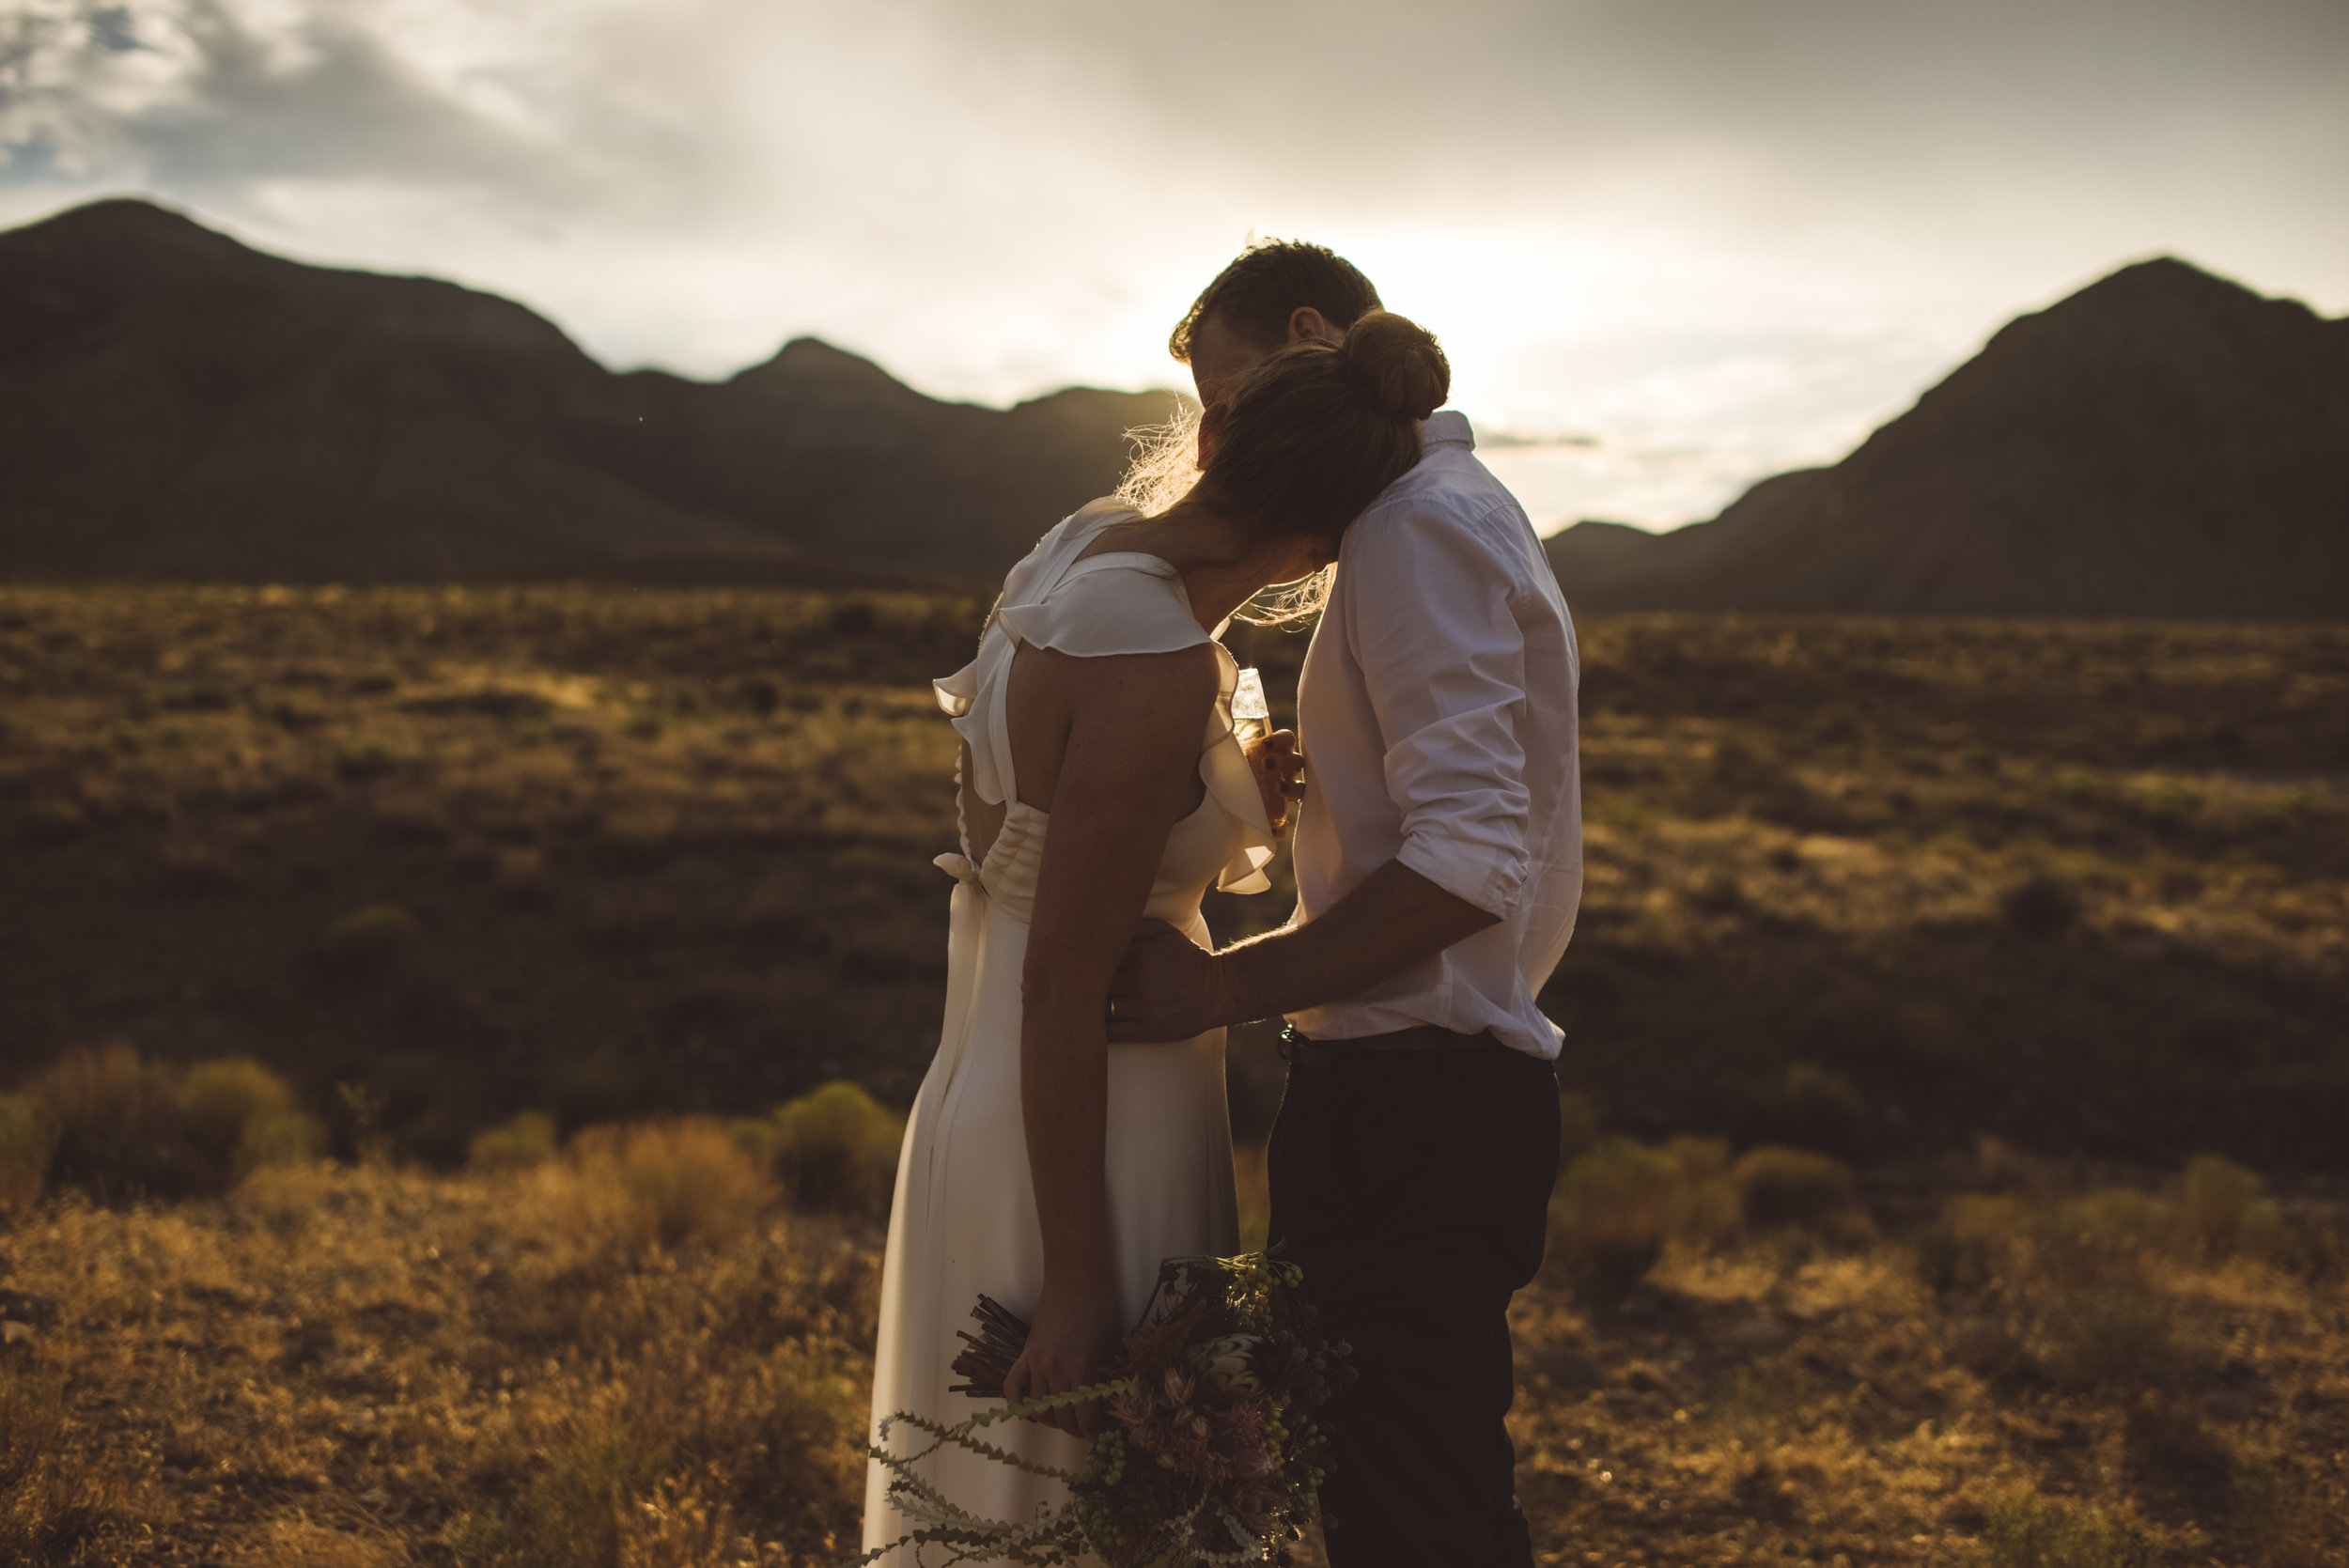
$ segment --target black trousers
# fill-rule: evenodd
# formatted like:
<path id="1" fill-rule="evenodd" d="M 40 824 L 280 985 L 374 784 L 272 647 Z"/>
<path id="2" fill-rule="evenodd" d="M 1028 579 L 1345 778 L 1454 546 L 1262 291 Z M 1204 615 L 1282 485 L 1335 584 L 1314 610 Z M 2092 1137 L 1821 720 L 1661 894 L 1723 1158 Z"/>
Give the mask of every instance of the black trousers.
<path id="1" fill-rule="evenodd" d="M 1540 1265 L 1558 1157 L 1560 1111 L 1553 1067 L 1512 1049 L 1364 1053 L 1317 1067 L 1292 1064 L 1268 1151 L 1271 1239 L 1304 1268 L 1304 1288 L 1329 1328 L 1350 1343 L 1359 1378 L 1325 1408 L 1333 1458 L 1322 1495 L 1325 1538 L 1332 1568 L 1531 1568 L 1531 1537 L 1514 1497 L 1514 1452 L 1503 1423 L 1515 1391 L 1506 1307 Z"/>

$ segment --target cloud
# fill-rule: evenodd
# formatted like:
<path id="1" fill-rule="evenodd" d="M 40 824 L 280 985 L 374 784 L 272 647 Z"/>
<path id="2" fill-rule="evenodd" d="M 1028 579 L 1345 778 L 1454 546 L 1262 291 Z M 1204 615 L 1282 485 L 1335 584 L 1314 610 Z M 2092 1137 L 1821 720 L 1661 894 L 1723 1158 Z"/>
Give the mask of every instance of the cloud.
<path id="1" fill-rule="evenodd" d="M 1200 0 L 1177 11 L 1082 0 L 865 0 L 854 6 L 723 0 L 10 0 L 0 19 L 0 217 L 27 217 L 100 191 L 149 190 L 262 243 L 318 258 L 436 272 L 523 298 L 607 359 L 723 374 L 810 330 L 873 355 L 931 391 L 1000 400 L 1070 381 L 1164 383 L 1164 328 L 1248 232 L 1314 235 L 1340 247 L 1446 336 L 1470 411 L 1534 435 L 1590 432 L 1607 453 L 1683 452 L 1706 474 L 1829 458 L 2007 318 L 2137 256 L 2168 249 L 2338 311 L 2349 303 L 2349 221 L 2333 193 L 2349 143 L 2349 9 L 2334 0 L 1972 0 L 1966 7 L 1819 0 L 1463 0 L 1439 11 L 1382 0 Z"/>

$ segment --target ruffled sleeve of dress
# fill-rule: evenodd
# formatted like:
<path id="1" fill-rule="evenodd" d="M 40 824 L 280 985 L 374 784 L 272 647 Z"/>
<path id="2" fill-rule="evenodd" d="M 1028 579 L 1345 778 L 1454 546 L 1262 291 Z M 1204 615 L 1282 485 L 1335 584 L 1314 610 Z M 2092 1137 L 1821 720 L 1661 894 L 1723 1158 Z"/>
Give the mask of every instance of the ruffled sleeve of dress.
<path id="1" fill-rule="evenodd" d="M 1031 602 L 1015 602 L 1008 592 L 997 616 L 1011 641 L 1084 658 L 1174 652 L 1214 641 L 1192 613 L 1179 576 L 1170 565 L 1155 556 L 1112 551 L 1072 565 L 1050 592 Z"/>
<path id="2" fill-rule="evenodd" d="M 973 662 L 934 683 L 939 703 L 971 748 L 972 790 L 988 803 L 1004 803 L 1013 793 L 1007 723 L 1003 712 L 1012 660 L 1022 644 L 1087 658 L 1175 652 L 1205 644 L 1215 648 L 1220 669 L 1219 694 L 1206 724 L 1199 768 L 1209 795 L 1235 823 L 1237 846 L 1217 883 L 1227 892 L 1260 893 L 1270 886 L 1263 869 L 1273 857 L 1275 841 L 1252 769 L 1235 734 L 1230 707 L 1237 672 L 1229 652 L 1198 622 L 1178 574 L 1168 562 L 1146 553 L 1112 551 L 1076 560 L 1099 528 L 1129 510 L 1098 502 L 1063 522 L 1013 571 Z"/>

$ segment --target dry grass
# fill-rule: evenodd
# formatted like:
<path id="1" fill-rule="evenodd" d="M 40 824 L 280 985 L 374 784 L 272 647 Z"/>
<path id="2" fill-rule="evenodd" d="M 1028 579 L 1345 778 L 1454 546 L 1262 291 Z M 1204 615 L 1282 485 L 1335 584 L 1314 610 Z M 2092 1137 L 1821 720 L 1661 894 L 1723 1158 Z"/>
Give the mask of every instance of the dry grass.
<path id="1" fill-rule="evenodd" d="M 2063 1195 L 1959 1194 L 1940 1219 L 1904 1234 L 1873 1237 L 1846 1229 L 1735 1233 L 1708 1245 L 1675 1238 L 1618 1310 L 1594 1304 L 1577 1286 L 1567 1249 L 1518 1304 L 1520 1488 L 1547 1563 L 1974 1562 L 1992 1568 L 2129 1568 L 2158 1563 L 2317 1564 L 2349 1554 L 2349 1331 L 2338 1218 L 2285 1224 L 2299 1239 L 2214 1250 L 2195 1238 L 2187 1182 L 2131 1204 Z M 1952 1176 L 1992 1182 L 1999 1172 L 1986 1164 Z"/>
<path id="2" fill-rule="evenodd" d="M 926 682 L 967 659 L 985 604 L 955 594 L 558 587 L 381 590 L 0 586 L 0 828 L 12 858 L 0 941 L 39 983 L 0 990 L 0 1040 L 20 1074 L 88 1042 L 122 1038 L 154 1059 L 257 1055 L 329 1113 L 336 1153 L 379 1137 L 405 1154 L 456 1167 L 479 1131 L 537 1108 L 567 1129 L 649 1110 L 728 1115 L 848 1078 L 902 1108 L 930 1052 L 942 994 L 945 886 L 926 861 L 952 842 L 951 739 Z M 2167 1165 L 2209 1146 L 2263 1165 L 2326 1166 L 2349 1101 L 2334 1019 L 2349 1010 L 2349 737 L 2327 719 L 2349 701 L 2349 635 L 2336 629 L 1618 616 L 1583 626 L 1590 884 L 1575 946 L 1543 1001 L 1575 1034 L 1574 1083 L 1619 1131 L 1797 1144 L 1855 1161 L 1963 1146 L 1976 1134 Z M 1247 631 L 1239 647 L 1284 707 L 1303 638 Z M 1217 928 L 1235 934 L 1286 913 L 1281 897 L 1213 900 Z"/>
<path id="3" fill-rule="evenodd" d="M 817 1562 L 852 1539 L 879 1234 L 869 1223 L 761 1208 L 722 1247 L 691 1239 L 732 1231 L 760 1171 L 722 1128 L 662 1123 L 582 1141 L 530 1168 L 459 1175 L 316 1166 L 262 1171 L 226 1197 L 114 1210 L 54 1198 L 8 1235 L 7 1288 L 54 1303 L 0 1379 L 3 1545 L 26 1563 L 737 1565 Z M 1973 1185 L 1921 1227 L 1757 1225 L 1703 1204 L 1735 1189 L 1720 1146 L 1694 1140 L 1650 1154 L 1685 1185 L 1656 1263 L 1610 1301 L 1592 1298 L 1572 1265 L 1577 1188 L 1562 1181 L 1552 1267 L 1517 1303 L 1519 1484 L 1544 1563 L 1902 1562 L 2043 1568 L 2208 1563 L 2313 1568 L 2349 1553 L 2349 1239 L 2310 1214 L 2246 1225 L 2265 1200 L 2244 1193 L 2227 1247 L 2200 1228 L 2211 1175 L 2134 1189 L 1992 1191 L 2013 1173 L 1997 1151 L 1952 1177 Z M 732 1156 L 732 1180 L 693 1176 Z"/>
<path id="4" fill-rule="evenodd" d="M 860 1447 L 877 1264 L 869 1234 L 743 1204 L 760 1177 L 720 1130 L 669 1125 L 615 1137 L 530 1171 L 443 1177 L 388 1169 L 293 1168 L 261 1172 L 229 1196 L 161 1207 L 101 1208 L 70 1197 L 48 1204 L 8 1236 L 8 1287 L 54 1304 L 1 1383 L 0 1468 L 9 1472 L 0 1557 L 30 1562 L 85 1560 L 108 1563 L 702 1565 L 817 1561 L 852 1538 L 862 1494 Z"/>
<path id="5" fill-rule="evenodd" d="M 985 604 L 953 593 L 0 587 L 0 945 L 14 965 L 1 1004 L 0 1196 L 0 1561 L 700 1565 L 817 1560 L 851 1537 L 885 1148 L 936 1039 L 947 890 L 926 861 L 951 842 L 950 737 L 924 683 L 966 659 Z M 2324 629 L 1620 616 L 1583 626 L 1589 888 L 1575 945 L 1542 1001 L 1568 1029 L 1569 1149 L 1549 1273 L 1519 1301 L 1521 1488 L 1548 1561 L 2324 1565 L 2348 1560 L 2349 1327 L 2335 1203 L 2348 1100 L 2349 632 Z M 1264 1226 L 1261 1138 L 1281 1081 L 1266 1031 L 1241 1031 L 1230 1062 L 1246 1225 Z M 1242 633 L 1283 708 L 1303 639 Z M 1210 901 L 1226 937 L 1284 916 L 1279 895 Z"/>

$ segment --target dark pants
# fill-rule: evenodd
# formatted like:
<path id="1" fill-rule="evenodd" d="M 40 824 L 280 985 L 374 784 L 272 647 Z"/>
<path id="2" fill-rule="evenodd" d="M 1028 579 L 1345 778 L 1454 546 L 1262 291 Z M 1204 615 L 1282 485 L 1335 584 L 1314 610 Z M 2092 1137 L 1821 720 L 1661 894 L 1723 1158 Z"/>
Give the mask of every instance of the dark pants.
<path id="1" fill-rule="evenodd" d="M 1268 1149 L 1272 1240 L 1304 1268 L 1304 1289 L 1331 1331 L 1350 1343 L 1359 1377 L 1325 1409 L 1333 1452 L 1322 1496 L 1325 1537 L 1332 1568 L 1531 1568 L 1531 1537 L 1514 1497 L 1514 1452 L 1503 1423 L 1515 1391 L 1506 1312 L 1512 1293 L 1531 1281 L 1541 1262 L 1558 1157 L 1559 1106 L 1553 1067 L 1512 1049 L 1364 1053 L 1317 1067 L 1293 1064 Z"/>

